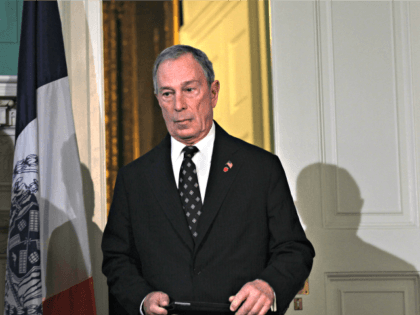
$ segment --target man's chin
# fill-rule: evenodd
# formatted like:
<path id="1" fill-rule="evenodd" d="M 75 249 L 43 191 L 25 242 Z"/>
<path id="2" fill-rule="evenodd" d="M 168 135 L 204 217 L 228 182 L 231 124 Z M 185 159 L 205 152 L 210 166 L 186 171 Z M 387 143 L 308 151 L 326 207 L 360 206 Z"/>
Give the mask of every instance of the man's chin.
<path id="1" fill-rule="evenodd" d="M 194 131 L 193 125 L 188 121 L 184 121 L 186 122 L 178 123 L 174 126 L 174 131 L 181 136 L 185 136 L 188 137 L 192 135 L 193 135 Z"/>
<path id="2" fill-rule="evenodd" d="M 191 120 L 183 120 L 185 121 L 180 121 L 175 123 L 175 125 L 174 125 L 176 129 L 180 130 L 184 130 L 192 128 L 191 122 L 192 124 Z"/>
<path id="3" fill-rule="evenodd" d="M 176 128 L 173 133 L 170 134 L 175 138 L 182 140 L 186 140 L 190 139 L 194 137 L 194 135 L 193 131 L 188 129 L 189 128 Z"/>
<path id="4" fill-rule="evenodd" d="M 186 141 L 190 140 L 194 138 L 194 135 L 190 134 L 180 134 L 179 132 L 178 137 L 178 138 L 184 141 Z"/>

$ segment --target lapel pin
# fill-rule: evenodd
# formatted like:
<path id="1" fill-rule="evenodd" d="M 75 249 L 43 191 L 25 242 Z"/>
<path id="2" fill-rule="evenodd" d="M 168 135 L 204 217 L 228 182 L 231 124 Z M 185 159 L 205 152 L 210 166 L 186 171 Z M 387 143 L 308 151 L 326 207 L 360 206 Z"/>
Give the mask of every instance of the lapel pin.
<path id="1" fill-rule="evenodd" d="M 230 169 L 232 168 L 233 164 L 231 161 L 228 161 L 226 164 L 226 165 L 223 170 L 225 172 L 226 172 Z"/>

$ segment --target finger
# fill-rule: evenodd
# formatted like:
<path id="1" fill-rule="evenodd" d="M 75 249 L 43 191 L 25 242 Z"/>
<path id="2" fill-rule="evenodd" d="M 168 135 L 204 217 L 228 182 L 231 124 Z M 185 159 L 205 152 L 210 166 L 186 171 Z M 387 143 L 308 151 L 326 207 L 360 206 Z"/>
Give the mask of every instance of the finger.
<path id="1" fill-rule="evenodd" d="M 231 305 L 230 310 L 232 311 L 236 311 L 236 310 L 243 301 L 247 298 L 249 294 L 249 290 L 247 286 L 244 286 L 236 295 L 231 303 Z"/>
<path id="2" fill-rule="evenodd" d="M 263 298 L 261 298 L 257 300 L 251 309 L 250 312 L 247 313 L 252 314 L 254 315 L 259 314 L 260 310 L 265 306 L 265 302 L 267 302 L 267 300 Z"/>
<path id="3" fill-rule="evenodd" d="M 245 301 L 240 307 L 236 313 L 236 315 L 244 315 L 249 314 L 250 310 L 251 311 L 258 299 L 249 295 Z"/>
<path id="4" fill-rule="evenodd" d="M 167 314 L 167 310 L 161 307 L 156 304 L 152 304 L 150 307 L 150 312 L 153 314 L 161 315 L 165 315 Z"/>
<path id="5" fill-rule="evenodd" d="M 167 313 L 166 309 L 165 309 L 160 306 L 164 306 L 168 305 L 169 298 L 166 293 L 160 292 L 152 292 L 146 299 L 144 305 L 145 310 L 147 314 L 151 314 L 166 315 Z"/>
<path id="6" fill-rule="evenodd" d="M 258 315 L 265 315 L 271 307 L 271 304 L 265 304 L 259 312 Z"/>
<path id="7" fill-rule="evenodd" d="M 165 306 L 169 305 L 169 302 L 170 300 L 168 295 L 162 292 L 159 296 L 158 299 L 158 305 L 161 306 Z"/>
<path id="8" fill-rule="evenodd" d="M 229 298 L 229 302 L 232 302 L 235 297 L 236 296 L 230 296 Z"/>

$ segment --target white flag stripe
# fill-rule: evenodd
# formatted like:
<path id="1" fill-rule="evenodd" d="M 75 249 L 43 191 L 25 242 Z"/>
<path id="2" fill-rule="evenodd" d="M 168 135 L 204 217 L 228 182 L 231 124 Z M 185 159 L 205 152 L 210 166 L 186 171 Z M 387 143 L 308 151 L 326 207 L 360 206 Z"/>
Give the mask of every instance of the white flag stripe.
<path id="1" fill-rule="evenodd" d="M 71 287 L 85 280 L 91 276 L 91 265 L 89 253 L 89 246 L 83 196 L 83 191 L 80 164 L 77 147 L 69 90 L 68 78 L 66 77 L 45 85 L 37 90 L 39 146 L 40 174 L 40 189 L 41 227 L 41 243 L 43 248 L 48 250 L 41 251 L 41 271 L 45 276 L 43 280 L 43 295 L 47 298 Z M 56 276 L 60 276 L 61 282 L 57 283 Z M 55 266 L 60 266 L 57 270 Z"/>
<path id="2" fill-rule="evenodd" d="M 16 141 L 14 155 L 14 160 L 13 165 L 15 166 L 18 161 L 25 159 L 27 155 L 34 154 L 38 154 L 38 142 L 37 138 L 38 128 L 38 121 L 36 118 L 30 122 L 20 134 Z"/>

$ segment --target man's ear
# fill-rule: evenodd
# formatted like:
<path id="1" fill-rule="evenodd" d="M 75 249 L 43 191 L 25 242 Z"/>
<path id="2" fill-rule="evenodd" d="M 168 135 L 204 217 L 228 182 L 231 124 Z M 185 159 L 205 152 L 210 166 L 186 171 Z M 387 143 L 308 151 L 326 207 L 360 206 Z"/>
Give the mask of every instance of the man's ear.
<path id="1" fill-rule="evenodd" d="M 211 104 L 212 108 L 215 108 L 218 100 L 218 97 L 220 88 L 220 84 L 218 80 L 215 80 L 211 85 L 211 90 L 210 94 L 211 100 Z"/>
<path id="2" fill-rule="evenodd" d="M 220 88 L 220 82 L 217 80 L 215 80 L 211 85 L 211 97 L 212 99 L 216 98 L 216 100 L 217 100 Z"/>

